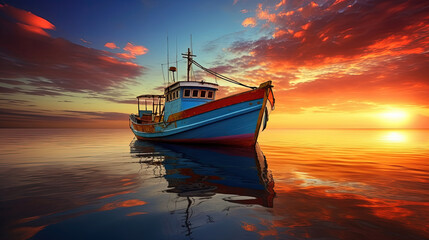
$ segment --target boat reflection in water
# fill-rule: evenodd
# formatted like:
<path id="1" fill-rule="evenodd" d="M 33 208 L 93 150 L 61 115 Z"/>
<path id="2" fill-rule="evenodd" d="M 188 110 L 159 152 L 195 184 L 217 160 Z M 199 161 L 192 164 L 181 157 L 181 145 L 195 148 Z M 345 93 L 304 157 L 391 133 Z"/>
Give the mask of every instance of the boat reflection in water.
<path id="1" fill-rule="evenodd" d="M 258 205 L 264 207 L 272 208 L 275 194 L 274 189 L 274 181 L 271 173 L 268 169 L 265 157 L 257 144 L 254 149 L 252 148 L 210 147 L 204 146 L 158 143 L 148 142 L 137 140 L 130 144 L 133 157 L 138 158 L 140 163 L 144 164 L 157 165 L 162 166 L 165 172 L 161 171 L 157 173 L 159 177 L 164 177 L 168 183 L 168 187 L 165 192 L 178 194 L 176 201 L 185 200 L 186 204 L 184 211 L 185 218 L 183 227 L 187 227 L 186 234 L 188 237 L 192 232 L 191 214 L 193 205 L 199 204 L 192 198 L 205 199 L 210 198 L 218 194 L 222 194 L 222 200 L 232 203 L 241 204 Z"/>
<path id="2" fill-rule="evenodd" d="M 267 163 L 265 157 L 257 144 L 255 149 L 249 148 L 239 148 L 221 147 L 211 148 L 206 146 L 184 145 L 160 143 L 151 143 L 137 140 L 131 143 L 131 152 L 135 158 L 139 158 L 139 163 L 153 164 L 158 165 L 161 163 L 165 170 L 164 178 L 168 181 L 168 188 L 167 192 L 176 193 L 181 197 L 198 196 L 212 196 L 217 193 L 226 194 L 231 194 L 247 197 L 244 199 L 224 199 L 227 201 L 246 204 L 257 204 L 266 207 L 273 207 L 274 189 L 274 182 L 271 173 L 267 168 Z"/>

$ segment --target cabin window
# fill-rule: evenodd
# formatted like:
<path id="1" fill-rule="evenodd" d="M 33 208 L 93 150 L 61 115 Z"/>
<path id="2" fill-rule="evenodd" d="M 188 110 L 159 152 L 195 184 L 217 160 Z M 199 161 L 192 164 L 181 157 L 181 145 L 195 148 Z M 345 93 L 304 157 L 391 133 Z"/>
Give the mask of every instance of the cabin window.
<path id="1" fill-rule="evenodd" d="M 200 97 L 202 98 L 206 98 L 206 90 L 201 90 L 200 93 Z"/>
<path id="2" fill-rule="evenodd" d="M 193 90 L 192 93 L 192 97 L 198 97 L 198 92 L 200 91 L 196 90 Z"/>
<path id="3" fill-rule="evenodd" d="M 184 97 L 190 97 L 191 91 L 190 89 L 185 89 L 184 92 Z"/>
<path id="4" fill-rule="evenodd" d="M 213 91 L 208 91 L 207 96 L 207 98 L 212 99 L 213 99 Z"/>
<path id="5" fill-rule="evenodd" d="M 177 90 L 176 93 L 176 97 L 178 100 L 179 96 L 179 90 Z"/>

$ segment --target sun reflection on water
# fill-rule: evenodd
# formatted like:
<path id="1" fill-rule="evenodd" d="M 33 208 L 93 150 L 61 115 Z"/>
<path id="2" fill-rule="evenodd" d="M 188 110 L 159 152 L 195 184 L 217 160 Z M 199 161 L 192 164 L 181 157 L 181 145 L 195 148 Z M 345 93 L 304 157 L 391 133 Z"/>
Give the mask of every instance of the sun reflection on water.
<path id="1" fill-rule="evenodd" d="M 388 132 L 381 136 L 380 140 L 387 143 L 402 143 L 407 142 L 407 136 L 402 132 L 394 131 L 390 131 L 392 132 Z"/>

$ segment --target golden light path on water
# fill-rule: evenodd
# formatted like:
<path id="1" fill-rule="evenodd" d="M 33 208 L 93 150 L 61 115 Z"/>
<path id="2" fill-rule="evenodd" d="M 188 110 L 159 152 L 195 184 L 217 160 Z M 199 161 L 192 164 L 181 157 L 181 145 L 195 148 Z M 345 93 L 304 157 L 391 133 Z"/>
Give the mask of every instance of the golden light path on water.
<path id="1" fill-rule="evenodd" d="M 381 137 L 380 140 L 389 143 L 403 143 L 407 141 L 407 138 L 406 134 L 400 132 L 394 131 L 390 131 Z"/>
<path id="2" fill-rule="evenodd" d="M 366 224 L 375 224 L 381 222 L 386 232 L 393 231 L 392 226 L 410 228 L 428 234 L 427 216 L 429 207 L 428 181 L 429 139 L 428 131 L 407 130 L 312 130 L 277 129 L 268 131 L 266 135 L 261 135 L 260 143 L 275 179 L 275 188 L 276 194 L 274 215 L 280 218 L 259 228 L 255 226 L 251 229 L 264 233 L 261 229 L 271 229 L 273 235 L 277 235 L 285 228 L 295 228 L 289 232 L 305 237 L 328 234 L 344 237 L 341 239 L 357 239 L 353 232 L 343 232 L 318 226 L 320 221 L 332 221 L 350 231 L 352 225 L 359 219 L 366 219 Z M 360 236 L 366 239 L 386 238 L 376 231 L 368 229 Z"/>

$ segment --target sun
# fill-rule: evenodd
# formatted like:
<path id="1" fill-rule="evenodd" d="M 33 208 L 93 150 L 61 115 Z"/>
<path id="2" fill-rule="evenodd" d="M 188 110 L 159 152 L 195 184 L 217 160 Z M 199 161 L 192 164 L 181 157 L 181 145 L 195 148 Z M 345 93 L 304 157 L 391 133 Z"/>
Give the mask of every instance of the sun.
<path id="1" fill-rule="evenodd" d="M 406 112 L 402 110 L 391 110 L 389 111 L 383 112 L 379 114 L 379 117 L 383 122 L 391 124 L 402 124 L 407 122 L 409 118 L 409 113 Z"/>

